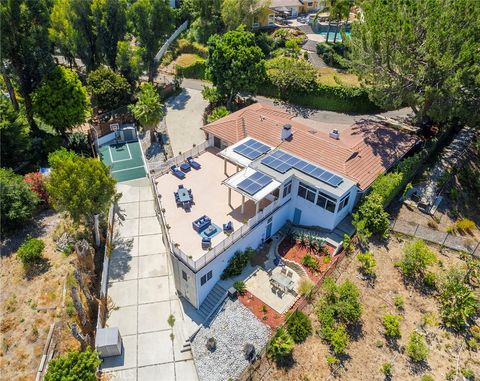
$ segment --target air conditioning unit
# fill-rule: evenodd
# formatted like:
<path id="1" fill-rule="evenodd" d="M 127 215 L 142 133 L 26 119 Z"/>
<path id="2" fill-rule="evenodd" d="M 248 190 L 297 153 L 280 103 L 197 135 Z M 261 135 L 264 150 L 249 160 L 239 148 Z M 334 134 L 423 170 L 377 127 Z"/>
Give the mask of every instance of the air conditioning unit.
<path id="1" fill-rule="evenodd" d="M 333 129 L 329 134 L 330 137 L 334 139 L 339 140 L 340 138 L 340 134 L 338 130 L 337 129 Z"/>

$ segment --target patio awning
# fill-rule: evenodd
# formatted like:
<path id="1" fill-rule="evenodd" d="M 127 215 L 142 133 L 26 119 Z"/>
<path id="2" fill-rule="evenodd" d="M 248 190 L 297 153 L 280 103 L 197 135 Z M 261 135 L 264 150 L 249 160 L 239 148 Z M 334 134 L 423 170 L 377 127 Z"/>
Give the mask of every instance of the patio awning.
<path id="1" fill-rule="evenodd" d="M 239 184 L 251 176 L 258 172 L 258 171 L 248 167 L 240 171 L 223 181 L 223 184 L 241 194 L 247 198 L 255 202 L 255 203 L 260 201 L 279 187 L 282 184 L 274 179 L 268 184 L 257 192 L 253 194 L 248 193 L 239 188 Z"/>

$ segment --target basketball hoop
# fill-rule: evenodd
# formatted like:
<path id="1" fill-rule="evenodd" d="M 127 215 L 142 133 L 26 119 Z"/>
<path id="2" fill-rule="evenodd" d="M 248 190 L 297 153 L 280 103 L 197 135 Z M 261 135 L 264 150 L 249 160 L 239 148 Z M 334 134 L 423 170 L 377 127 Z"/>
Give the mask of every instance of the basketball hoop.
<path id="1" fill-rule="evenodd" d="M 114 124 L 110 124 L 110 130 L 114 132 L 117 132 L 119 129 L 119 124 L 117 123 L 112 123 Z"/>

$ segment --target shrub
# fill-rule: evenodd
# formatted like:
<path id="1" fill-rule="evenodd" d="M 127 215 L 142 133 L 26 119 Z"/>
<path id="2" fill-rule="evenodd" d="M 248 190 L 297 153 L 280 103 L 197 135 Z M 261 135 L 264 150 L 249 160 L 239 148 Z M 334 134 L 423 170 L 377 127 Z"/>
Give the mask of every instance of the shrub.
<path id="1" fill-rule="evenodd" d="M 448 271 L 440 286 L 439 298 L 441 306 L 440 313 L 443 323 L 448 327 L 459 330 L 468 325 L 468 321 L 478 312 L 479 306 L 479 301 L 475 293 L 465 282 L 465 274 L 461 271 L 453 268 Z"/>
<path id="2" fill-rule="evenodd" d="M 473 370 L 469 368 L 462 368 L 461 370 L 461 374 L 462 374 L 464 378 L 470 381 L 470 380 L 474 380 L 475 376 L 475 374 Z"/>
<path id="3" fill-rule="evenodd" d="M 401 336 L 400 327 L 400 323 L 401 317 L 396 315 L 386 314 L 388 315 L 384 315 L 383 320 L 383 325 L 385 330 L 385 334 L 387 337 L 394 338 L 400 338 Z"/>
<path id="4" fill-rule="evenodd" d="M 97 379 L 96 375 L 97 369 L 101 362 L 97 353 L 88 348 L 85 352 L 70 352 L 63 356 L 51 360 L 48 365 L 47 371 L 45 375 L 45 381 L 62 381 L 66 380 L 73 381 L 96 381 Z"/>
<path id="5" fill-rule="evenodd" d="M 90 72 L 87 78 L 87 88 L 92 98 L 92 103 L 102 110 L 114 110 L 121 106 L 129 103 L 131 97 L 132 89 L 126 78 L 122 75 L 116 72 L 107 66 L 101 66 Z"/>
<path id="6" fill-rule="evenodd" d="M 48 203 L 48 195 L 45 183 L 45 178 L 43 174 L 39 172 L 33 172 L 25 175 L 24 180 L 29 186 L 32 192 L 34 192 L 43 203 Z"/>
<path id="7" fill-rule="evenodd" d="M 342 69 L 347 69 L 349 66 L 349 62 L 344 56 L 347 51 L 347 47 L 342 43 L 333 43 L 321 42 L 323 43 L 318 43 L 316 49 L 318 54 L 327 65 Z"/>
<path id="8" fill-rule="evenodd" d="M 300 311 L 296 310 L 288 317 L 287 322 L 287 330 L 290 335 L 295 343 L 303 342 L 312 332 L 312 326 L 310 320 L 307 315 Z"/>
<path id="9" fill-rule="evenodd" d="M 349 340 L 348 333 L 344 325 L 340 324 L 337 328 L 335 328 L 332 332 L 330 339 L 330 345 L 332 350 L 336 355 L 345 353 L 345 351 L 349 344 Z"/>
<path id="10" fill-rule="evenodd" d="M 207 118 L 207 122 L 210 123 L 211 123 L 226 116 L 230 114 L 230 113 L 225 106 L 221 106 L 216 108 L 212 110 L 212 112 Z"/>
<path id="11" fill-rule="evenodd" d="M 177 75 L 179 75 L 185 78 L 205 79 L 206 62 L 204 58 L 196 55 L 185 55 L 183 56 L 189 56 L 185 58 L 185 62 L 177 61 L 176 68 Z"/>
<path id="12" fill-rule="evenodd" d="M 467 218 L 464 218 L 457 221 L 456 221 L 455 225 L 458 231 L 459 230 L 461 232 L 467 231 L 471 231 L 472 229 L 476 228 L 476 226 L 475 222 Z"/>
<path id="13" fill-rule="evenodd" d="M 359 302 L 359 292 L 357 287 L 348 280 L 338 286 L 331 278 L 327 278 L 322 286 L 324 294 L 318 300 L 316 307 L 317 314 L 320 324 L 320 336 L 332 345 L 332 350 L 336 353 L 343 353 L 348 345 L 348 334 L 346 330 L 345 325 L 353 324 L 359 320 L 361 315 L 361 306 Z"/>
<path id="14" fill-rule="evenodd" d="M 2 220 L 2 231 L 6 228 L 8 229 L 16 227 L 27 219 L 31 217 L 39 201 L 38 196 L 32 191 L 27 183 L 23 181 L 22 176 L 15 174 L 12 170 L 8 169 L 0 168 L 0 213 Z"/>
<path id="15" fill-rule="evenodd" d="M 221 276 L 221 279 L 224 280 L 241 274 L 243 270 L 252 256 L 255 252 L 250 248 L 243 252 L 238 251 L 234 255 L 230 260 L 227 266 L 224 270 Z"/>
<path id="16" fill-rule="evenodd" d="M 318 270 L 319 268 L 319 263 L 317 259 L 311 255 L 310 254 L 306 254 L 302 259 L 302 264 L 307 267 L 313 270 Z"/>
<path id="17" fill-rule="evenodd" d="M 266 67 L 268 80 L 279 92 L 280 98 L 286 98 L 294 91 L 300 93 L 310 93 L 315 89 L 317 85 L 316 81 L 317 73 L 315 69 L 310 63 L 303 60 L 298 60 L 293 58 L 283 57 L 277 57 L 266 62 Z"/>
<path id="18" fill-rule="evenodd" d="M 343 248 L 347 254 L 348 254 L 352 253 L 354 249 L 354 245 L 350 236 L 351 235 L 345 234 L 344 233 L 342 244 Z"/>
<path id="19" fill-rule="evenodd" d="M 292 339 L 288 333 L 284 328 L 279 328 L 267 347 L 267 356 L 275 361 L 280 362 L 290 355 L 291 355 L 294 347 L 294 343 Z"/>
<path id="20" fill-rule="evenodd" d="M 436 274 L 432 272 L 427 272 L 424 276 L 423 281 L 424 285 L 429 288 L 435 288 L 436 284 Z"/>
<path id="21" fill-rule="evenodd" d="M 421 362 L 426 360 L 429 354 L 429 350 L 424 338 L 420 333 L 414 331 L 410 336 L 406 345 L 405 351 L 412 361 L 417 362 Z"/>
<path id="22" fill-rule="evenodd" d="M 385 376 L 387 376 L 387 377 L 392 375 L 392 364 L 390 363 L 384 363 L 382 366 L 382 371 Z"/>
<path id="23" fill-rule="evenodd" d="M 404 300 L 402 296 L 398 295 L 394 297 L 394 303 L 395 307 L 399 310 L 403 310 L 404 308 Z"/>
<path id="24" fill-rule="evenodd" d="M 163 117 L 165 113 L 156 87 L 150 83 L 143 83 L 138 94 L 138 101 L 134 104 L 129 105 L 128 108 L 135 118 L 145 127 L 150 127 L 156 125 Z"/>
<path id="25" fill-rule="evenodd" d="M 428 375 L 423 375 L 421 379 L 421 381 L 435 381 L 433 377 L 434 376 Z"/>
<path id="26" fill-rule="evenodd" d="M 42 253 L 44 249 L 45 245 L 43 241 L 39 239 L 35 238 L 28 238 L 19 248 L 17 251 L 17 256 L 23 264 L 26 269 L 42 258 Z"/>
<path id="27" fill-rule="evenodd" d="M 356 256 L 361 265 L 360 268 L 361 273 L 367 276 L 371 277 L 375 275 L 376 260 L 375 259 L 373 255 L 369 252 L 364 252 L 366 253 L 360 253 Z"/>
<path id="28" fill-rule="evenodd" d="M 207 58 L 208 54 L 208 48 L 200 43 L 193 41 L 193 42 L 188 40 L 188 39 L 183 38 L 177 40 L 176 45 L 177 45 L 176 54 L 194 54 L 199 56 L 203 58 Z"/>
<path id="29" fill-rule="evenodd" d="M 236 281 L 233 286 L 237 292 L 241 295 L 243 295 L 246 291 L 246 287 L 245 282 L 241 281 Z"/>
<path id="30" fill-rule="evenodd" d="M 385 212 L 383 205 L 383 200 L 382 196 L 373 192 L 366 196 L 360 205 L 357 212 L 353 214 L 354 218 L 354 224 L 358 229 L 362 230 L 367 237 L 373 234 L 377 234 L 381 236 L 387 236 L 389 228 L 389 216 L 387 212 Z"/>
<path id="31" fill-rule="evenodd" d="M 407 278 L 414 279 L 424 275 L 424 273 L 428 266 L 432 265 L 437 262 L 436 255 L 428 247 L 423 240 L 418 239 L 406 245 L 403 250 L 403 258 L 394 265 L 399 268 L 403 276 Z"/>
<path id="32" fill-rule="evenodd" d="M 301 296 L 306 296 L 310 294 L 314 287 L 314 283 L 308 278 L 304 277 L 300 279 L 299 286 L 299 292 Z"/>
<path id="33" fill-rule="evenodd" d="M 91 149 L 88 140 L 88 135 L 82 132 L 71 132 L 67 136 L 66 148 L 75 152 L 76 154 L 84 156 L 91 156 Z"/>

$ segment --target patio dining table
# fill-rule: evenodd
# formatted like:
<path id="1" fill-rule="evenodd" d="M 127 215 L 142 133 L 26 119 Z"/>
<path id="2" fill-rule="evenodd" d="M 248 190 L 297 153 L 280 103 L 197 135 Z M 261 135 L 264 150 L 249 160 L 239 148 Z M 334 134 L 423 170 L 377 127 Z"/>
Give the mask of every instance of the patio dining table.
<path id="1" fill-rule="evenodd" d="M 181 188 L 179 189 L 178 190 L 178 194 L 180 202 L 184 203 L 188 203 L 191 202 L 191 197 L 188 191 L 189 190 L 185 188 Z"/>
<path id="2" fill-rule="evenodd" d="M 292 279 L 280 273 L 273 273 L 270 278 L 270 281 L 276 286 L 284 291 L 289 291 L 293 290 L 294 286 L 294 283 Z"/>

